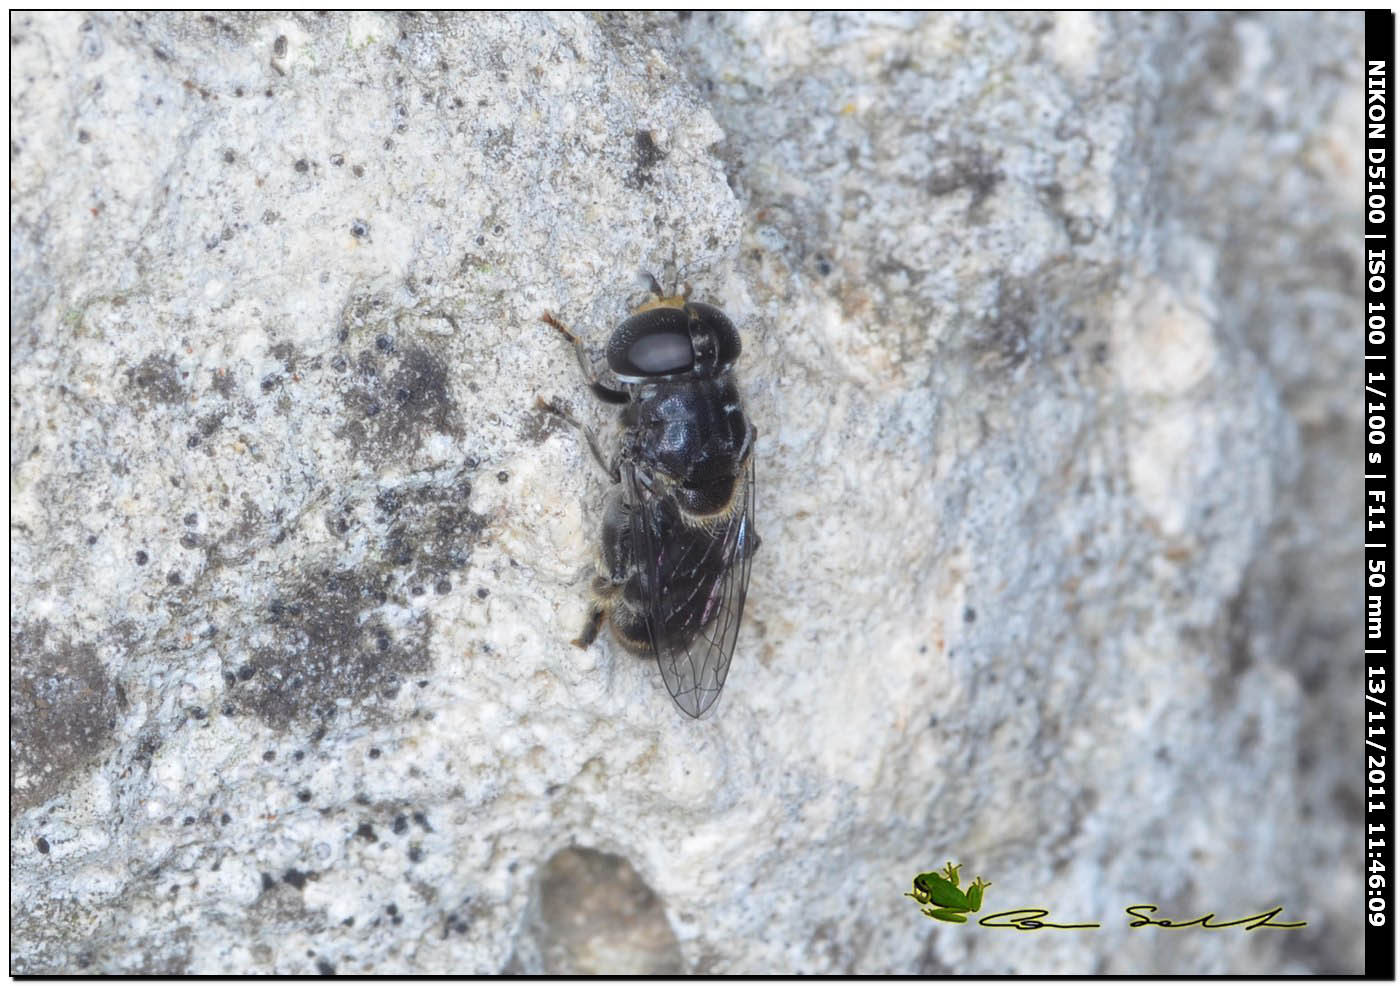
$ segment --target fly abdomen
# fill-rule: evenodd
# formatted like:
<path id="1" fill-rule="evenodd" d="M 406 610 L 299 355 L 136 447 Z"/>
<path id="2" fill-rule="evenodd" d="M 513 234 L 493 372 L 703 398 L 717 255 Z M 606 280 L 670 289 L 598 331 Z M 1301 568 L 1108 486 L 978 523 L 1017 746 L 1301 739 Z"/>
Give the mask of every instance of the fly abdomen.
<path id="1" fill-rule="evenodd" d="M 735 504 L 738 476 L 723 475 L 698 483 L 677 485 L 673 492 L 685 522 L 689 524 L 709 524 L 725 518 Z"/>

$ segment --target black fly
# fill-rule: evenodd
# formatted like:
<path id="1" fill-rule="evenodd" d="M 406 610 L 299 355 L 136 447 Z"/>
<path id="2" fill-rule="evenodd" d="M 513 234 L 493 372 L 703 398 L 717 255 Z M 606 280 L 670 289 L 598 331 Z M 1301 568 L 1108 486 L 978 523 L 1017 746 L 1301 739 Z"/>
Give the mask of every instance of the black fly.
<path id="1" fill-rule="evenodd" d="M 606 617 L 616 638 L 629 650 L 656 658 L 668 690 L 681 710 L 697 719 L 716 701 L 728 675 L 746 597 L 752 560 L 761 542 L 754 528 L 755 479 L 753 453 L 756 431 L 744 412 L 732 371 L 742 348 L 737 330 L 718 307 L 688 300 L 688 292 L 667 297 L 652 278 L 652 298 L 615 329 L 607 349 L 607 364 L 620 389 L 600 383 L 579 337 L 549 313 L 542 318 L 571 340 L 592 393 L 604 402 L 622 406 L 622 446 L 609 461 L 592 433 L 555 404 L 539 404 L 582 430 L 593 454 L 615 483 L 605 504 L 601 547 L 588 618 L 575 645 L 589 647 Z"/>

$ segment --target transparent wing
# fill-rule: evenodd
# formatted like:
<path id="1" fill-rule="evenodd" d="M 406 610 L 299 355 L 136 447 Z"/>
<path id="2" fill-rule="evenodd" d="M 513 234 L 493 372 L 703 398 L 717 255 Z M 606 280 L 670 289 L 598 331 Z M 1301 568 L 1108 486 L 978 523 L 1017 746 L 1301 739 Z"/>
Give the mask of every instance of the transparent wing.
<path id="1" fill-rule="evenodd" d="M 758 539 L 754 529 L 755 470 L 751 453 L 741 473 L 742 488 L 736 491 L 737 503 L 726 519 L 706 528 L 685 524 L 673 501 L 648 489 L 630 466 L 623 470 L 636 508 L 631 511 L 633 555 L 639 560 L 648 633 L 663 679 L 676 704 L 689 715 L 698 718 L 713 705 L 725 683 L 736 642 Z"/>

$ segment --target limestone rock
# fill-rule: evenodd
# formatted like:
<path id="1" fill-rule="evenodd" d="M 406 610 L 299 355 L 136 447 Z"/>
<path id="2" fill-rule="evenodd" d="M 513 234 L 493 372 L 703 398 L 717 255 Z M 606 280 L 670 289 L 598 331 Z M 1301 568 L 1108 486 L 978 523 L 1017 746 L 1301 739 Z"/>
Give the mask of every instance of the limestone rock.
<path id="1" fill-rule="evenodd" d="M 1359 415 L 1351 375 L 1359 364 L 1360 14 L 1125 15 L 1083 12 L 962 15 L 13 14 L 11 20 L 11 971 L 18 973 L 481 973 L 581 968 L 722 973 L 1343 973 L 1362 968 L 1355 791 Z M 605 484 L 578 438 L 535 410 L 536 396 L 559 397 L 611 437 L 611 414 L 589 403 L 570 350 L 537 317 L 554 310 L 598 348 L 640 295 L 636 274 L 675 256 L 698 297 L 722 305 L 745 335 L 740 378 L 758 430 L 760 551 L 730 683 L 713 717 L 695 723 L 674 710 L 654 668 L 608 643 L 574 649 Z M 991 881 L 985 909 L 1037 903 L 1096 932 L 1025 936 L 930 922 L 904 894 L 913 876 L 951 859 Z M 1178 917 L 1249 914 L 1282 903 L 1307 929 L 1259 935 L 1128 930 L 1122 908 L 1144 901 Z"/>

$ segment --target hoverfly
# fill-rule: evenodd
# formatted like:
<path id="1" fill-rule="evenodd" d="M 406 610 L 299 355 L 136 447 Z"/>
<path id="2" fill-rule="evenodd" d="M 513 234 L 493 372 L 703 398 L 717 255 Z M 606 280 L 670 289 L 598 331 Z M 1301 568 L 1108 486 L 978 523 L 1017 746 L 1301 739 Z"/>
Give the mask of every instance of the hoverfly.
<path id="1" fill-rule="evenodd" d="M 620 447 L 610 459 L 605 457 L 595 435 L 557 405 L 540 401 L 541 407 L 567 420 L 583 433 L 593 455 L 614 482 L 604 506 L 601 544 L 587 620 L 574 645 L 588 647 L 606 618 L 617 640 L 632 652 L 655 657 L 668 690 L 682 711 L 697 719 L 713 705 L 725 683 L 736 642 L 750 578 L 750 567 L 761 540 L 754 529 L 755 469 L 753 451 L 757 433 L 743 409 L 732 371 L 742 349 L 738 331 L 718 307 L 688 300 L 689 289 L 666 296 L 650 275 L 651 298 L 614 330 L 607 348 L 608 369 L 620 386 L 601 383 L 579 337 L 548 312 L 541 319 L 570 339 L 591 392 L 603 402 L 622 406 L 623 433 Z"/>

